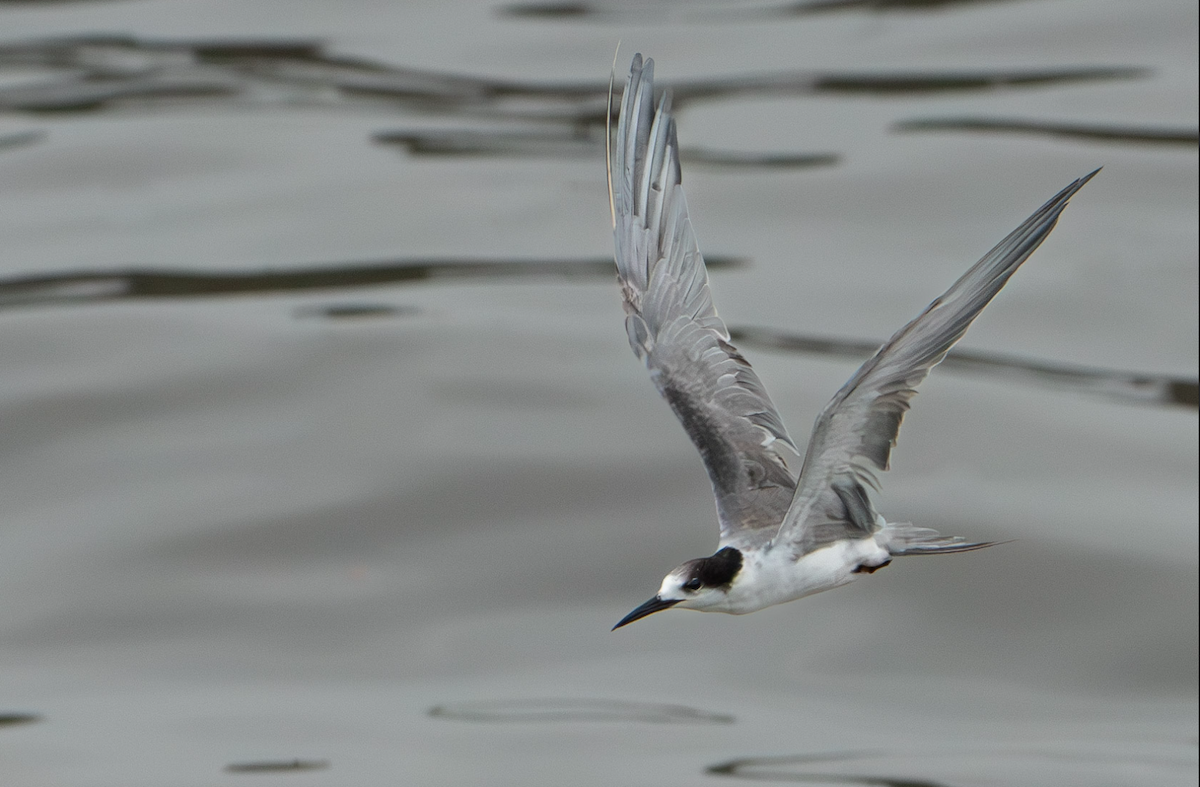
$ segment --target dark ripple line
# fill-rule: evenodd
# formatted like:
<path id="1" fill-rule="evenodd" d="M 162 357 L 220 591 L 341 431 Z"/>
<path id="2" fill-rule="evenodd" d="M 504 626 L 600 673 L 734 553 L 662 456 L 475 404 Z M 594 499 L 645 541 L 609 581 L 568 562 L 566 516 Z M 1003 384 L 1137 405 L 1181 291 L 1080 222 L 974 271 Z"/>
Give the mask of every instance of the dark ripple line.
<path id="1" fill-rule="evenodd" d="M 464 721 L 491 723 L 635 722 L 662 724 L 732 724 L 735 720 L 732 715 L 713 713 L 681 705 L 598 699 L 526 699 L 454 703 L 434 706 L 426 712 L 430 717 Z"/>
<path id="2" fill-rule="evenodd" d="M 985 71 L 907 72 L 899 71 L 882 73 L 856 72 L 785 72 L 683 81 L 670 85 L 676 103 L 751 94 L 807 94 L 834 93 L 878 96 L 985 90 L 1013 87 L 1045 86 L 1055 84 L 1144 77 L 1152 73 L 1147 69 L 1128 67 L 1064 67 L 1058 68 Z"/>
<path id="3" fill-rule="evenodd" d="M 227 764 L 224 770 L 230 773 L 274 773 L 303 771 L 324 770 L 329 768 L 329 762 L 325 760 L 303 760 L 298 759 L 286 761 L 264 761 Z"/>
<path id="4" fill-rule="evenodd" d="M 282 271 L 205 272 L 152 270 L 85 271 L 17 277 L 0 281 L 0 308 L 82 304 L 117 300 L 195 298 L 360 287 L 417 282 L 526 277 L 611 278 L 614 274 L 611 259 L 568 260 L 468 259 L 411 260 L 387 263 L 327 265 Z M 1122 401 L 1200 409 L 1200 383 L 1194 378 L 1140 373 L 1029 359 L 1010 355 L 954 349 L 941 364 L 942 368 L 1069 388 Z M 876 341 L 803 335 L 759 327 L 735 327 L 730 330 L 733 341 L 748 346 L 789 352 L 866 359 L 881 346 Z M 412 314 L 412 307 L 350 305 L 298 310 L 296 316 L 340 318 Z M 746 261 L 735 257 L 711 256 L 706 263 L 712 269 L 739 267 Z"/>
<path id="5" fill-rule="evenodd" d="M 953 349 L 940 364 L 940 368 L 961 372 L 992 375 L 1020 381 L 1040 383 L 1077 390 L 1126 402 L 1183 407 L 1192 410 L 1200 410 L 1200 383 L 1197 379 L 1117 370 L 1031 359 L 1005 354 Z M 786 352 L 866 359 L 878 350 L 882 342 L 803 335 L 755 327 L 730 328 L 731 339 L 742 345 Z"/>
<path id="6" fill-rule="evenodd" d="M 34 8 L 48 6 L 54 6 L 78 3 L 113 2 L 117 0 L 0 0 L 0 7 L 7 5 L 10 6 L 28 6 Z"/>
<path id="7" fill-rule="evenodd" d="M 135 298 L 191 298 L 319 289 L 330 289 L 438 280 L 533 277 L 615 277 L 615 268 L 610 258 L 540 260 L 460 258 L 456 259 L 420 259 L 373 263 L 343 263 L 284 270 L 205 272 L 134 269 L 107 271 L 81 271 L 17 277 L 0 280 L 0 308 L 84 303 Z M 709 268 L 731 268 L 745 264 L 743 259 L 717 256 L 707 261 Z"/>
<path id="8" fill-rule="evenodd" d="M 740 758 L 710 766 L 704 770 L 708 775 L 725 776 L 748 780 L 805 783 L 833 783 L 857 785 L 861 787 L 950 787 L 944 783 L 930 780 L 880 776 L 815 773 L 797 773 L 793 771 L 757 770 L 763 766 L 771 767 L 793 765 L 802 765 L 844 761 L 875 756 L 880 752 L 850 752 L 838 754 Z"/>
<path id="9" fill-rule="evenodd" d="M 407 316 L 411 316 L 420 312 L 416 307 L 377 303 L 333 303 L 298 307 L 292 314 L 302 320 L 314 318 L 345 321 Z"/>
<path id="10" fill-rule="evenodd" d="M 47 136 L 46 132 L 38 130 L 33 130 L 4 135 L 0 135 L 0 151 L 24 146 L 37 143 L 43 140 Z"/>
<path id="11" fill-rule="evenodd" d="M 564 120 L 579 123 L 603 123 L 607 106 L 608 82 L 544 83 L 455 74 L 397 66 L 365 58 L 330 54 L 319 41 L 290 39 L 229 40 L 181 39 L 171 41 L 143 40 L 132 36 L 94 35 L 41 39 L 0 45 L 0 67 L 43 68 L 64 72 L 53 80 L 0 87 L 0 112 L 63 113 L 109 110 L 132 105 L 173 105 L 200 100 L 252 105 L 402 107 L 421 111 Z M 1141 77 L 1151 73 L 1146 69 L 1117 66 L 981 71 L 855 73 L 849 72 L 787 72 L 726 76 L 673 83 L 676 103 L 753 95 L 799 95 L 832 94 L 881 96 L 979 90 Z"/>
<path id="12" fill-rule="evenodd" d="M 708 767 L 706 774 L 760 781 L 814 783 L 844 783 L 874 787 L 948 787 L 946 783 L 920 778 L 816 772 L 808 769 L 823 764 L 853 764 L 859 760 L 883 758 L 900 753 L 876 750 L 794 755 L 737 758 Z M 1134 765 L 1167 767 L 1176 772 L 1194 771 L 1194 758 L 1165 755 L 1109 753 L 1095 751 L 1077 752 L 1049 749 L 1040 745 L 1029 747 L 974 750 L 973 754 L 997 757 L 999 763 L 1013 758 L 1036 759 L 1048 758 L 1061 763 L 1079 763 L 1090 768 L 1100 763 L 1118 767 Z M 903 752 L 905 758 L 919 757 L 921 763 L 950 754 L 961 756 L 969 751 L 961 749 L 954 752 L 947 751 Z"/>
<path id="13" fill-rule="evenodd" d="M 605 148 L 603 137 L 574 131 L 549 131 L 540 129 L 519 131 L 439 130 L 415 130 L 380 132 L 372 136 L 376 143 L 404 147 L 409 155 L 441 156 L 499 156 L 574 159 L 603 159 Z M 687 163 L 722 168 L 786 169 L 835 165 L 841 158 L 834 153 L 815 153 L 809 154 L 736 152 L 684 146 L 680 152 L 681 160 Z"/>
<path id="14" fill-rule="evenodd" d="M 971 117 L 956 118 L 934 118 L 903 121 L 893 125 L 892 130 L 900 132 L 953 131 L 1013 133 L 1050 136 L 1089 141 L 1187 146 L 1195 149 L 1200 143 L 1200 131 L 1189 129 L 1108 126 L 1096 124 L 1062 123 L 1049 121 Z"/>
<path id="15" fill-rule="evenodd" d="M 1008 0 L 801 0 L 780 5 L 694 8 L 682 2 L 632 3 L 538 2 L 509 4 L 497 10 L 500 15 L 523 18 L 560 20 L 572 19 L 613 23 L 624 22 L 644 22 L 650 19 L 684 18 L 707 21 L 728 22 L 782 18 L 853 11 L 862 11 L 878 13 L 895 12 L 915 13 L 944 10 L 957 6 L 973 6 L 1012 1 Z"/>

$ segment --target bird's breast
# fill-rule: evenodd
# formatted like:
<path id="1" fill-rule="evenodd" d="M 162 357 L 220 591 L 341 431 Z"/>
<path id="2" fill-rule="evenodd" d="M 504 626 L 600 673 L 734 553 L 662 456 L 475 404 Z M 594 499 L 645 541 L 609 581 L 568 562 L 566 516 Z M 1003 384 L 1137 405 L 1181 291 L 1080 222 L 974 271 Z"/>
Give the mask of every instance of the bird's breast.
<path id="1" fill-rule="evenodd" d="M 872 537 L 856 541 L 840 541 L 795 559 L 785 548 L 747 554 L 744 569 L 728 592 L 727 604 L 720 610 L 736 614 L 743 614 L 848 584 L 859 576 L 852 571 L 866 558 L 880 549 Z"/>

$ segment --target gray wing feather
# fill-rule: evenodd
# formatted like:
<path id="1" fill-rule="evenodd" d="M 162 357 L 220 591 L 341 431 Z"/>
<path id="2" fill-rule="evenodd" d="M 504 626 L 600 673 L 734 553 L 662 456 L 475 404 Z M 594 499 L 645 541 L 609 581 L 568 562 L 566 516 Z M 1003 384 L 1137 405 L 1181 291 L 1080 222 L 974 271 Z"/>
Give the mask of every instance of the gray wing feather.
<path id="1" fill-rule="evenodd" d="M 863 524 L 878 519 L 873 508 L 863 511 L 867 487 L 878 489 L 877 472 L 886 471 L 901 423 L 919 384 L 965 333 L 971 323 L 1052 230 L 1071 197 L 1100 170 L 1095 171 L 1069 185 L 1039 209 L 963 275 L 946 293 L 934 301 L 922 314 L 902 328 L 863 364 L 818 416 L 807 450 L 793 502 L 776 540 L 791 543 L 801 554 L 864 529 Z"/>
<path id="2" fill-rule="evenodd" d="M 647 365 L 653 380 L 702 456 L 715 493 L 722 537 L 746 528 L 777 528 L 793 498 L 795 479 L 787 464 L 784 450 L 800 456 L 756 373 L 731 343 L 728 331 L 713 307 L 705 266 L 688 215 L 682 187 L 675 124 L 670 112 L 670 95 L 664 96 L 656 113 L 653 98 L 653 61 L 635 57 L 623 96 L 613 154 L 616 265 L 625 307 L 627 336 L 634 351 Z"/>

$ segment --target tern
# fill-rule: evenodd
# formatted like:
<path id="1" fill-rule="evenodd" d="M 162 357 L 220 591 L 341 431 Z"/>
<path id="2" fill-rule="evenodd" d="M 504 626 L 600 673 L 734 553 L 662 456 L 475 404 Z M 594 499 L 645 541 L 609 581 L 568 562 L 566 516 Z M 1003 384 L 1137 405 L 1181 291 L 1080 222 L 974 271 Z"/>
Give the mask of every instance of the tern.
<path id="1" fill-rule="evenodd" d="M 917 317 L 898 331 L 849 379 L 818 416 L 797 476 L 788 464 L 801 456 L 758 376 L 730 340 L 729 332 L 714 308 L 705 266 L 689 219 L 681 183 L 679 151 L 669 92 L 654 107 L 653 60 L 634 57 L 622 99 L 615 141 L 609 135 L 609 186 L 618 276 L 624 304 L 627 339 L 701 455 L 715 495 L 721 537 L 714 555 L 687 561 L 667 574 L 655 596 L 619 621 L 614 630 L 659 611 L 677 609 L 744 614 L 834 588 L 888 565 L 894 557 L 966 552 L 994 545 L 941 534 L 931 529 L 886 521 L 876 510 L 869 491 L 879 491 L 877 473 L 887 470 L 901 423 L 920 382 L 964 334 L 971 323 L 1052 230 L 1071 197 L 1100 170 L 1072 182 L 999 243 Z"/>

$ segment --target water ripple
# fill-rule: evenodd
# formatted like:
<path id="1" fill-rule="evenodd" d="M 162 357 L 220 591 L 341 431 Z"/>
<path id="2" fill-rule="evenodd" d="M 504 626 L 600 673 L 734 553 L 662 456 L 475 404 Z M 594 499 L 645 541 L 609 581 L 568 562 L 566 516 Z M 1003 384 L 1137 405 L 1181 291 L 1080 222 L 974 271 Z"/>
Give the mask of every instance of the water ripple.
<path id="1" fill-rule="evenodd" d="M 905 132 L 948 131 L 960 131 L 982 133 L 1003 133 L 1045 136 L 1085 141 L 1136 144 L 1173 145 L 1195 149 L 1200 143 L 1200 132 L 1194 129 L 1116 126 L 1048 121 L 975 117 L 917 119 L 899 122 L 892 127 L 894 131 Z"/>
<path id="2" fill-rule="evenodd" d="M 257 773 L 273 773 L 320 770 L 326 770 L 329 766 L 329 762 L 325 760 L 303 760 L 298 759 L 286 761 L 260 761 L 231 764 L 225 767 L 225 772 L 246 774 Z"/>
<path id="3" fill-rule="evenodd" d="M 370 263 L 348 262 L 291 269 L 211 272 L 140 269 L 101 271 L 75 271 L 14 277 L 0 280 L 0 308 L 76 304 L 125 299 L 152 298 L 191 298 L 367 286 L 435 280 L 523 277 L 614 277 L 611 258 L 553 259 L 445 258 L 396 260 Z M 709 269 L 736 267 L 745 263 L 739 258 L 716 256 L 707 259 Z"/>
<path id="4" fill-rule="evenodd" d="M 36 714 L 17 712 L 0 712 L 0 727 L 16 726 L 34 723 L 41 721 L 42 717 Z"/>
<path id="5" fill-rule="evenodd" d="M 489 723 L 512 722 L 535 723 L 597 722 L 636 722 L 658 724 L 732 724 L 735 720 L 732 715 L 714 713 L 680 705 L 599 699 L 519 699 L 513 700 L 463 702 L 433 706 L 427 713 L 431 717 L 464 721 Z"/>
<path id="6" fill-rule="evenodd" d="M 578 129 L 503 131 L 452 129 L 429 129 L 379 132 L 372 137 L 376 143 L 403 147 L 410 156 L 492 156 L 603 160 L 605 150 L 604 137 L 585 128 L 582 134 Z M 681 160 L 688 164 L 721 168 L 788 169 L 834 165 L 840 161 L 840 156 L 833 153 L 750 153 L 683 146 L 680 151 Z"/>
<path id="7" fill-rule="evenodd" d="M 869 751 L 738 758 L 707 767 L 706 774 L 756 781 L 813 784 L 844 784 L 862 787 L 955 787 L 980 783 L 983 776 L 989 784 L 1008 787 L 1057 787 L 1068 784 L 1153 784 L 1176 783 L 1181 775 L 1195 772 L 1195 756 L 1176 745 L 1139 742 L 1063 742 L 982 750 L 974 748 L 940 751 L 888 752 Z"/>
<path id="8" fill-rule="evenodd" d="M 1030 359 L 1012 355 L 957 349 L 950 351 L 938 368 L 972 374 L 995 376 L 1019 382 L 1029 382 L 1087 393 L 1132 403 L 1178 406 L 1194 410 L 1200 408 L 1200 381 L 1192 378 L 1091 367 L 1061 362 Z M 881 346 L 882 342 L 795 334 L 758 327 L 730 328 L 732 339 L 740 345 L 795 353 L 838 356 L 866 360 Z"/>
<path id="9" fill-rule="evenodd" d="M 608 80 L 581 83 L 528 81 L 438 72 L 327 52 L 321 42 L 301 39 L 224 40 L 184 39 L 166 41 L 114 35 L 91 35 L 21 41 L 0 45 L 0 69 L 33 70 L 50 74 L 0 87 L 0 111 L 35 113 L 73 113 L 128 108 L 175 107 L 199 102 L 260 106 L 326 106 L 545 119 L 603 125 L 608 109 Z M 693 101 L 729 99 L 752 95 L 791 95 L 843 94 L 885 96 L 987 90 L 1143 77 L 1151 72 L 1141 68 L 1104 65 L 983 71 L 855 72 L 788 71 L 759 74 L 721 76 L 671 83 L 677 107 Z"/>
<path id="10" fill-rule="evenodd" d="M 684 19 L 727 23 L 754 20 L 859 11 L 874 12 L 905 12 L 914 13 L 945 10 L 956 6 L 972 6 L 1006 2 L 1010 0 L 799 0 L 790 3 L 749 6 L 743 3 L 692 3 L 658 0 L 651 2 L 581 2 L 575 1 L 551 2 L 516 3 L 502 7 L 498 13 L 507 16 L 536 19 L 599 21 L 613 23 L 628 23 Z"/>

